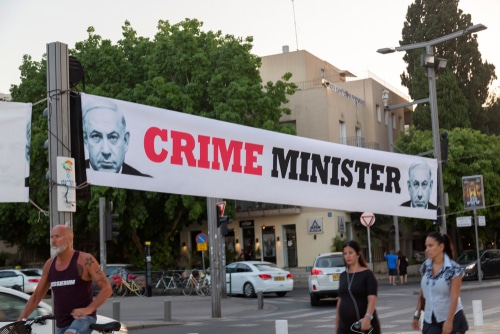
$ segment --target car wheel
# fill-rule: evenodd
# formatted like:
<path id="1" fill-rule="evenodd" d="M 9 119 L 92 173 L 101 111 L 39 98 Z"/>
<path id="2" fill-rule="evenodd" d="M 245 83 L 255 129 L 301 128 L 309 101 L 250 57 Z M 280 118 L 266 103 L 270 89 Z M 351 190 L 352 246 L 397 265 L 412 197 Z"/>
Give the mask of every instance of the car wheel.
<path id="1" fill-rule="evenodd" d="M 310 302 L 311 306 L 319 306 L 320 302 L 320 298 L 317 296 L 311 294 L 310 297 Z"/>
<path id="2" fill-rule="evenodd" d="M 252 284 L 250 283 L 245 283 L 244 287 L 243 288 L 243 292 L 244 296 L 248 298 L 255 297 L 255 290 Z"/>
<path id="3" fill-rule="evenodd" d="M 276 295 L 279 297 L 284 297 L 285 296 L 287 292 L 276 292 Z"/>
<path id="4" fill-rule="evenodd" d="M 22 286 L 20 286 L 16 284 L 17 285 L 12 286 L 12 289 L 19 291 L 23 291 L 21 287 Z"/>

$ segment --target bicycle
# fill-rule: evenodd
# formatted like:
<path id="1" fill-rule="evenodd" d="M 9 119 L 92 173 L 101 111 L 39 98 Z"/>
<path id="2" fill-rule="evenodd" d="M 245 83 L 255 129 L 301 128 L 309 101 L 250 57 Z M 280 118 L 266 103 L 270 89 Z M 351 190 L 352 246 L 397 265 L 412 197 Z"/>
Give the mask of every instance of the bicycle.
<path id="1" fill-rule="evenodd" d="M 209 285 L 205 279 L 206 275 L 202 272 L 193 270 L 189 275 L 182 290 L 183 294 L 187 296 L 192 294 L 194 290 L 200 296 L 204 296 L 210 294 L 210 289 Z"/>
<path id="2" fill-rule="evenodd" d="M 210 296 L 211 294 L 211 284 L 210 275 L 206 273 L 202 272 L 201 271 L 200 276 L 199 285 L 200 283 L 199 289 L 204 296 Z"/>
<path id="3" fill-rule="evenodd" d="M 45 324 L 45 321 L 51 319 L 55 319 L 55 316 L 51 314 L 48 315 L 39 316 L 32 318 L 28 318 L 30 319 L 16 321 L 6 325 L 0 328 L 0 334 L 32 334 L 32 324 Z"/>
<path id="4" fill-rule="evenodd" d="M 163 286 L 162 293 L 167 293 L 167 292 L 171 295 L 179 295 L 182 291 L 182 279 L 180 274 L 175 272 L 172 273 L 172 275 L 168 276 L 168 272 L 162 272 L 162 275 L 158 281 L 155 288 L 159 288 L 161 284 Z"/>
<path id="5" fill-rule="evenodd" d="M 144 280 L 138 279 L 138 275 L 132 274 L 127 275 L 123 268 L 121 268 L 118 273 L 112 276 L 113 284 L 114 282 L 113 291 L 113 295 L 122 297 L 126 295 L 130 292 L 134 292 L 138 296 L 146 296 L 146 285 Z"/>

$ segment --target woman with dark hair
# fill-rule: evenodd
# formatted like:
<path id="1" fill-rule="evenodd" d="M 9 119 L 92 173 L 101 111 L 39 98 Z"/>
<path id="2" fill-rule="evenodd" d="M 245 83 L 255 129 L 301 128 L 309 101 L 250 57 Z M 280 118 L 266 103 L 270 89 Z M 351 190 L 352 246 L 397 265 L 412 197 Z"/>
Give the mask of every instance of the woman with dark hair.
<path id="1" fill-rule="evenodd" d="M 408 259 L 403 253 L 400 249 L 397 253 L 398 258 L 397 267 L 399 269 L 399 273 L 401 285 L 405 284 L 406 285 L 408 284 L 407 275 L 407 268 L 409 264 Z"/>
<path id="2" fill-rule="evenodd" d="M 455 256 L 453 245 L 449 236 L 438 232 L 432 232 L 428 234 L 425 243 L 425 249 L 427 258 L 420 268 L 420 272 L 422 276 L 421 283 L 421 287 L 415 313 L 413 317 L 412 326 L 415 329 L 419 329 L 420 311 L 424 309 L 424 321 L 422 329 L 422 333 L 430 334 L 455 333 L 460 334 L 464 333 L 468 330 L 468 326 L 466 318 L 464 314 L 460 296 L 460 292 L 464 270 L 453 260 Z"/>
<path id="3" fill-rule="evenodd" d="M 346 242 L 343 246 L 343 255 L 346 266 L 346 271 L 341 274 L 339 281 L 339 286 L 336 316 L 336 334 L 355 333 L 363 333 L 372 327 L 372 334 L 377 334 L 381 333 L 380 326 L 376 311 L 377 294 L 378 286 L 375 276 L 369 268 L 359 245 L 356 241 L 352 240 Z"/>

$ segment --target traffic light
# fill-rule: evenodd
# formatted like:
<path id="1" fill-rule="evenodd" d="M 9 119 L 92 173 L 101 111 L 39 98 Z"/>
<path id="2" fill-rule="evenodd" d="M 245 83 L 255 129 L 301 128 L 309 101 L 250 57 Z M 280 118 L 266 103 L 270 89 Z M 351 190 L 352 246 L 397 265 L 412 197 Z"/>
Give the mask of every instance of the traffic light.
<path id="1" fill-rule="evenodd" d="M 119 214 L 106 213 L 106 241 L 110 241 L 115 237 L 119 236 L 119 231 L 114 230 L 119 228 L 119 223 L 114 221 L 119 218 Z"/>
<path id="2" fill-rule="evenodd" d="M 227 225 L 233 222 L 232 221 L 228 216 L 222 216 L 221 213 L 219 206 L 216 206 L 217 218 L 217 227 L 220 228 L 221 234 L 222 236 L 226 236 L 229 234 L 233 233 L 234 229 L 235 228 L 228 228 Z"/>
<path id="3" fill-rule="evenodd" d="M 86 175 L 86 169 L 84 151 L 82 120 L 82 116 L 81 97 L 79 93 L 71 91 L 70 94 L 70 124 L 71 146 L 71 154 L 75 161 L 75 174 L 76 184 L 79 185 L 85 184 L 87 180 Z M 76 189 L 76 194 L 77 200 L 90 200 L 91 195 L 89 186 Z"/>

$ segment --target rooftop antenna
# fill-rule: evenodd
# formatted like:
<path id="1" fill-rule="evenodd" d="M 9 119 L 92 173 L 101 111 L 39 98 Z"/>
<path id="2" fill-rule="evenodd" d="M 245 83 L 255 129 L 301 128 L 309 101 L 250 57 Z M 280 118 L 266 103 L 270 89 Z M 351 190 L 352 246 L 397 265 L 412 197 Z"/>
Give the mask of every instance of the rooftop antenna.
<path id="1" fill-rule="evenodd" d="M 293 13 L 294 17 L 295 32 L 296 42 L 297 51 L 299 50 L 298 45 L 297 28 L 295 15 L 294 0 L 292 0 Z"/>

